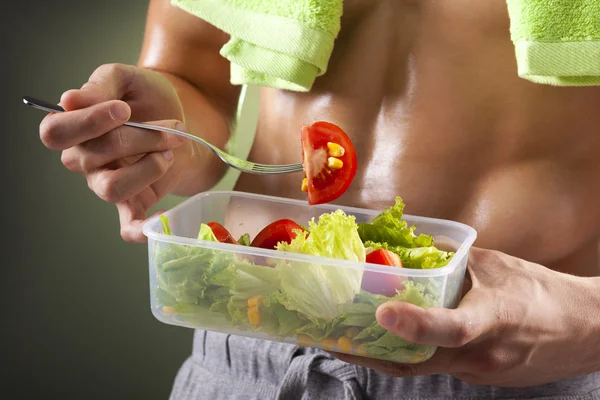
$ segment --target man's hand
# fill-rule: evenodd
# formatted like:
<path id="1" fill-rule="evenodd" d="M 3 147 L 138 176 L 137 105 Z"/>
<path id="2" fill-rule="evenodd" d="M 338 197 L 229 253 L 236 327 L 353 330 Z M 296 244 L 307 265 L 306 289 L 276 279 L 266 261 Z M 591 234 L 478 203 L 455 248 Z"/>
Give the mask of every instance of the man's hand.
<path id="1" fill-rule="evenodd" d="M 436 374 L 440 373 L 449 374 L 471 384 L 518 387 L 532 386 L 591 373 L 600 370 L 600 288 L 596 278 L 581 278 L 556 272 L 537 264 L 527 262 L 499 252 L 472 248 L 469 261 L 470 280 L 466 283 L 470 288 L 457 309 L 423 309 L 410 304 L 397 302 L 382 304 L 377 311 L 377 319 L 384 328 L 414 343 L 440 346 L 432 358 L 420 364 L 399 364 L 343 354 L 334 354 L 341 360 L 360 365 L 397 377 Z"/>
<path id="2" fill-rule="evenodd" d="M 184 130 L 183 111 L 174 86 L 161 74 L 126 65 L 104 65 L 96 70 L 80 90 L 71 90 L 62 95 L 61 104 L 67 112 L 50 114 L 40 124 L 41 141 L 50 149 L 63 151 L 61 159 L 66 168 L 85 177 L 90 188 L 103 200 L 116 204 L 120 218 L 122 238 L 132 242 L 145 242 L 141 227 L 146 218 L 148 210 L 178 185 L 184 170 L 194 152 L 192 142 L 178 136 L 162 132 L 152 132 L 122 125 L 133 116 L 138 121 L 151 121 L 156 125 Z"/>

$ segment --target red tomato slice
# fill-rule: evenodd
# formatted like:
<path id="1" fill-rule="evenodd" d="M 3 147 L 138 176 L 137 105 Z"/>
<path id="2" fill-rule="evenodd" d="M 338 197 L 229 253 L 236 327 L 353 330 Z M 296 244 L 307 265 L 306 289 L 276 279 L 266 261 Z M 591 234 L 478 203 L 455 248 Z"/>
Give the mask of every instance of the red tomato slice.
<path id="1" fill-rule="evenodd" d="M 259 232 L 251 243 L 251 247 L 256 247 L 268 249 L 275 249 L 277 244 L 280 242 L 290 243 L 296 236 L 295 230 L 304 230 L 301 226 L 289 219 L 281 219 L 266 226 L 264 229 Z"/>
<path id="2" fill-rule="evenodd" d="M 213 233 L 219 242 L 223 243 L 238 244 L 238 243 L 224 227 L 220 224 L 216 222 L 211 222 L 207 224 L 211 229 Z"/>
<path id="3" fill-rule="evenodd" d="M 365 271 L 362 279 L 361 288 L 364 290 L 374 294 L 381 294 L 390 297 L 396 296 L 396 290 L 403 290 L 405 286 L 401 283 L 407 278 L 396 275 L 369 271 Z M 403 268 L 402 261 L 398 255 L 386 249 L 380 249 L 369 253 L 366 257 L 366 262 L 394 267 Z"/>
<path id="4" fill-rule="evenodd" d="M 393 252 L 385 249 L 379 249 L 369 253 L 366 257 L 366 262 L 370 263 L 390 266 L 394 266 L 402 268 L 403 266 L 400 256 Z"/>
<path id="5" fill-rule="evenodd" d="M 345 132 L 337 126 L 331 123 L 321 121 L 309 126 L 303 126 L 301 137 L 303 166 L 306 178 L 306 190 L 308 194 L 308 204 L 313 205 L 331 202 L 341 196 L 349 187 L 356 174 L 357 168 L 357 157 L 351 141 Z M 344 151 L 343 155 L 334 156 L 344 164 L 340 169 L 328 167 L 328 158 L 335 155 L 329 152 L 328 143 L 333 143 L 342 147 Z"/>

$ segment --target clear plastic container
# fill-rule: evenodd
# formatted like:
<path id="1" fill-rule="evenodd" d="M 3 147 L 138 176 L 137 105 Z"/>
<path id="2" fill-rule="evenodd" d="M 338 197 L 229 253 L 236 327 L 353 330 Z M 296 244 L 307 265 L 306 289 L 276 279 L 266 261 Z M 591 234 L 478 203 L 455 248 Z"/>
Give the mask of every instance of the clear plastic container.
<path id="1" fill-rule="evenodd" d="M 207 192 L 193 196 L 164 214 L 169 218 L 172 235 L 163 235 L 160 217 L 155 217 L 146 222 L 143 229 L 148 240 L 152 313 L 159 321 L 169 324 L 289 343 L 403 363 L 424 362 L 435 353 L 437 347 L 410 343 L 382 329 L 375 319 L 376 306 L 390 298 L 371 295 L 360 290 L 349 303 L 323 304 L 323 299 L 335 298 L 328 286 L 316 281 L 312 286 L 293 281 L 293 273 L 312 268 L 326 274 L 342 274 L 350 279 L 360 279 L 367 273 L 377 273 L 386 279 L 401 279 L 405 288 L 404 300 L 422 307 L 456 308 L 460 299 L 469 250 L 476 237 L 475 229 L 460 223 L 444 220 L 404 215 L 403 219 L 416 227 L 415 234 L 423 233 L 433 236 L 436 246 L 455 253 L 449 265 L 436 269 L 395 268 L 236 245 L 196 240 L 201 223 L 218 222 L 224 225 L 236 239 L 247 232 L 252 239 L 264 226 L 278 219 L 289 218 L 306 227 L 309 220 L 339 209 L 356 217 L 356 222 L 368 222 L 381 211 L 329 205 L 310 206 L 302 201 L 236 192 Z M 321 315 L 308 317 L 293 306 L 289 309 L 283 302 L 269 301 L 284 291 L 284 281 L 307 306 L 314 299 L 314 309 Z M 286 268 L 286 278 L 278 274 L 279 268 Z"/>

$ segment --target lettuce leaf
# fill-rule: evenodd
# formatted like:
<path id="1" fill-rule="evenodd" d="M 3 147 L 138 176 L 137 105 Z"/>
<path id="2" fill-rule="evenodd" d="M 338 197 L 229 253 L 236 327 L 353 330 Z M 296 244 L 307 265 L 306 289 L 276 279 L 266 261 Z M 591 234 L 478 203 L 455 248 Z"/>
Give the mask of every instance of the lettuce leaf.
<path id="1" fill-rule="evenodd" d="M 281 289 L 283 294 L 280 301 L 286 308 L 298 311 L 310 317 L 331 321 L 340 315 L 343 311 L 345 306 L 352 303 L 353 299 L 360 290 L 363 271 L 359 268 L 355 269 L 343 268 L 316 264 L 294 263 L 279 261 L 277 267 L 281 272 Z M 282 242 L 277 245 L 278 250 L 353 261 L 358 262 L 364 262 L 366 257 L 366 250 L 358 234 L 358 227 L 355 222 L 355 217 L 346 215 L 341 209 L 332 213 L 321 215 L 317 223 L 314 219 L 309 222 L 308 232 L 297 231 L 297 236 L 289 244 Z"/>
<path id="2" fill-rule="evenodd" d="M 214 242 L 218 242 L 218 240 L 209 226 L 203 223 L 202 223 L 200 227 L 199 233 L 197 238 L 200 240 L 210 241 Z"/>
<path id="3" fill-rule="evenodd" d="M 366 250 L 357 231 L 358 227 L 355 221 L 355 217 L 351 215 L 347 215 L 341 210 L 337 210 L 331 213 L 321 215 L 316 223 L 312 218 L 307 230 L 303 232 L 298 230 L 296 238 L 289 243 L 281 242 L 277 245 L 277 250 L 300 253 L 324 257 L 348 260 L 358 262 L 365 262 Z"/>
<path id="4" fill-rule="evenodd" d="M 250 239 L 250 235 L 246 233 L 247 234 L 242 235 L 238 240 L 238 244 L 241 245 L 246 246 L 250 246 L 251 241 Z"/>
<path id="5" fill-rule="evenodd" d="M 369 223 L 360 223 L 358 230 L 360 237 L 363 242 L 386 243 L 391 246 L 399 246 L 411 248 L 416 247 L 427 247 L 433 245 L 433 239 L 430 235 L 421 234 L 417 236 L 414 232 L 415 226 L 409 227 L 406 221 L 402 220 L 404 205 L 401 197 L 396 197 L 394 205 L 386 209 Z"/>
<path id="6" fill-rule="evenodd" d="M 383 248 L 393 252 L 399 255 L 402 261 L 404 267 L 416 269 L 429 269 L 440 268 L 448 264 L 454 255 L 454 252 L 448 252 L 438 249 L 434 246 L 412 248 L 408 248 L 400 246 L 390 246 L 386 243 L 376 243 L 368 241 L 364 245 L 371 249 L 376 250 Z"/>

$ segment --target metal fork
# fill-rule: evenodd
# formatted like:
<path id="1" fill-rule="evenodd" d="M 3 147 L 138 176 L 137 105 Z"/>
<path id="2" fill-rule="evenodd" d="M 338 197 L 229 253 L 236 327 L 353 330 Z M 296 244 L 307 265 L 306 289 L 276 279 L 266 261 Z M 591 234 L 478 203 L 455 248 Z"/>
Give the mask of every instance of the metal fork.
<path id="1" fill-rule="evenodd" d="M 146 124 L 128 121 L 124 125 L 150 130 L 170 133 L 186 137 L 203 145 L 211 150 L 224 162 L 231 167 L 242 172 L 257 174 L 287 174 L 302 171 L 303 169 L 302 164 L 268 165 L 255 163 L 241 159 L 225 152 L 212 144 L 200 138 L 185 132 L 174 129 Z M 65 112 L 63 108 L 57 105 L 38 99 L 27 96 L 25 96 L 22 101 L 28 105 L 41 110 L 49 112 Z"/>

